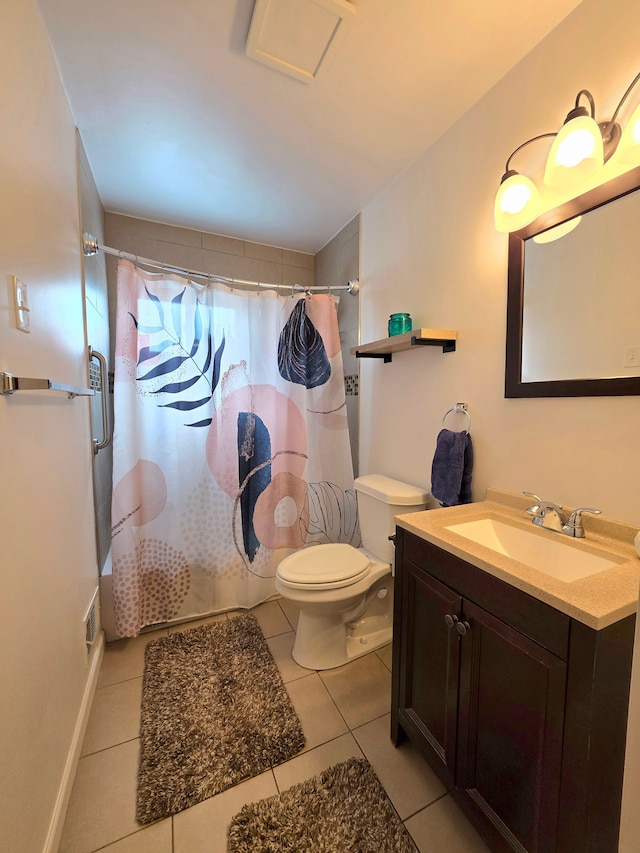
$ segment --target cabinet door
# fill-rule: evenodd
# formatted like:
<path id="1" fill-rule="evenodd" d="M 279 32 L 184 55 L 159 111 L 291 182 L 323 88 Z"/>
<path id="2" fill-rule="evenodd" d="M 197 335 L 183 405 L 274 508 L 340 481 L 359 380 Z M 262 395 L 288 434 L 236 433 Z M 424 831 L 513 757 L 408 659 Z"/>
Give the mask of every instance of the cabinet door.
<path id="1" fill-rule="evenodd" d="M 567 663 L 475 605 L 465 600 L 462 615 L 471 628 L 461 641 L 460 700 L 456 786 L 472 811 L 496 840 L 496 849 L 548 853 L 556 848 L 566 673 Z"/>
<path id="2" fill-rule="evenodd" d="M 461 613 L 461 598 L 455 592 L 419 570 L 406 561 L 403 566 L 406 588 L 404 622 L 406 634 L 403 638 L 405 649 L 405 671 L 401 675 L 400 704 L 403 725 L 413 729 L 423 750 L 436 757 L 440 773 L 449 784 L 453 783 L 455 764 L 459 662 L 459 635 L 446 624 L 445 617 Z"/>

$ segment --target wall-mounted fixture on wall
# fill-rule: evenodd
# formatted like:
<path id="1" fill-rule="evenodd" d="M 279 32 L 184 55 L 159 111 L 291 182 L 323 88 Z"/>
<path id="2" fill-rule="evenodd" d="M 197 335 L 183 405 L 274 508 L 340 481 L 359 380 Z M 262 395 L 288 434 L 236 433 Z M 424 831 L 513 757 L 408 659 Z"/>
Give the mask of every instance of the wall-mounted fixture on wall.
<path id="1" fill-rule="evenodd" d="M 576 97 L 574 108 L 568 114 L 560 131 L 541 134 L 526 141 L 517 147 L 508 158 L 495 201 L 494 212 L 496 228 L 502 232 L 514 232 L 530 224 L 546 209 L 543 198 L 544 190 L 536 185 L 533 180 L 510 167 L 511 160 L 520 150 L 532 143 L 545 138 L 553 138 L 544 173 L 543 184 L 552 189 L 571 192 L 572 199 L 583 193 L 587 183 L 615 153 L 616 161 L 633 165 L 640 164 L 640 103 L 636 107 L 623 131 L 616 119 L 622 106 L 640 78 L 640 72 L 633 80 L 620 100 L 611 118 L 604 121 L 597 121 L 594 98 L 588 90 L 582 88 Z M 589 108 L 580 103 L 583 98 L 588 102 Z M 559 231 L 553 238 L 562 236 Z M 554 202 L 546 207 L 556 207 Z"/>

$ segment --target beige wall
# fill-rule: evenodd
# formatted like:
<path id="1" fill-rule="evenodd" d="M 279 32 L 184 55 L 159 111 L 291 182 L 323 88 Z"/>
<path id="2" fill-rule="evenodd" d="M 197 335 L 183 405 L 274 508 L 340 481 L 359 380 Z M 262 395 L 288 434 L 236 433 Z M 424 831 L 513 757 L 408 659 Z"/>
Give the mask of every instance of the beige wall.
<path id="1" fill-rule="evenodd" d="M 89 400 L 52 392 L 24 392 L 0 399 L 0 464 L 2 472 L 0 495 L 1 568 L 0 623 L 1 672 L 0 685 L 0 849 L 10 851 L 53 850 L 82 735 L 81 730 L 94 672 L 85 650 L 83 618 L 97 584 L 92 491 Z M 88 384 L 79 234 L 75 128 L 34 0 L 7 0 L 3 4 L 0 43 L 4 71 L 0 85 L 0 121 L 4 130 L 0 159 L 0 370 L 20 376 L 49 378 L 82 387 Z M 31 334 L 16 330 L 9 277 L 16 274 L 29 288 Z"/>
<path id="2" fill-rule="evenodd" d="M 459 350 L 452 355 L 429 349 L 395 355 L 392 364 L 362 362 L 361 470 L 385 473 L 427 486 L 436 435 L 443 412 L 458 400 L 469 402 L 476 453 L 474 496 L 481 499 L 488 484 L 516 491 L 527 487 L 561 503 L 597 505 L 608 515 L 638 524 L 640 500 L 636 474 L 640 470 L 639 413 L 637 398 L 504 400 L 503 391 L 507 240 L 492 225 L 493 197 L 508 153 L 527 137 L 560 123 L 579 88 L 589 85 L 606 115 L 638 68 L 639 15 L 634 0 L 588 0 L 435 145 L 370 204 L 362 214 L 362 341 L 386 336 L 386 317 L 400 305 L 412 313 L 415 325 L 458 328 Z M 26 394 L 0 399 L 1 466 L 0 518 L 3 589 L 0 599 L 1 660 L 0 803 L 2 850 L 38 851 L 53 847 L 95 672 L 85 654 L 82 619 L 97 581 L 88 401 L 55 394 Z M 13 70 L 0 85 L 0 116 L 6 132 L 0 150 L 0 279 L 0 369 L 25 376 L 46 376 L 77 385 L 87 385 L 74 126 L 34 0 L 6 0 L 0 37 L 4 66 Z M 106 239 L 119 248 L 180 265 L 231 276 L 305 285 L 314 283 L 313 257 L 287 250 L 108 215 Z M 28 336 L 15 329 L 9 278 L 16 274 L 29 285 L 32 331 Z M 87 294 L 98 318 L 106 310 L 100 296 Z M 639 830 L 629 814 L 629 838 Z"/>
<path id="3" fill-rule="evenodd" d="M 580 87 L 590 87 L 606 118 L 637 71 L 640 16 L 635 0 L 616 0 L 605 8 L 599 0 L 587 0 L 431 148 L 379 195 L 362 213 L 362 246 L 361 337 L 363 342 L 385 337 L 387 316 L 394 310 L 410 311 L 416 326 L 458 329 L 458 351 L 448 355 L 433 347 L 394 355 L 392 364 L 364 360 L 361 369 L 360 471 L 386 473 L 428 487 L 435 441 L 444 412 L 458 401 L 468 402 L 475 450 L 474 499 L 482 499 L 488 484 L 517 492 L 528 489 L 560 504 L 596 506 L 609 516 L 640 525 L 640 490 L 636 479 L 640 468 L 640 408 L 637 397 L 518 400 L 504 398 L 504 374 L 507 238 L 493 227 L 493 201 L 507 156 L 521 141 L 561 124 Z M 512 165 L 526 171 L 527 154 Z M 606 290 L 602 292 L 602 314 L 607 313 Z"/>
<path id="4" fill-rule="evenodd" d="M 458 329 L 458 351 L 447 355 L 432 347 L 394 355 L 392 364 L 362 360 L 360 387 L 360 471 L 384 473 L 428 488 L 435 441 L 444 412 L 458 400 L 469 403 L 475 452 L 473 500 L 482 499 L 489 484 L 516 492 L 528 489 L 560 504 L 596 506 L 609 516 L 640 525 L 640 404 L 637 397 L 552 399 L 504 399 L 504 386 L 507 238 L 493 229 L 493 202 L 507 156 L 522 141 L 560 125 L 580 88 L 591 88 L 603 117 L 607 118 L 639 68 L 640 16 L 636 0 L 586 0 L 555 30 L 429 150 L 380 194 L 362 213 L 361 342 L 384 337 L 386 320 L 392 310 L 410 310 L 415 325 Z M 638 849 L 640 814 L 637 807 L 640 768 L 640 672 L 636 664 L 629 729 L 620 852 L 629 853 Z M 513 166 L 526 171 L 526 151 Z M 602 291 L 601 312 L 607 315 L 607 290 Z"/>
<path id="5" fill-rule="evenodd" d="M 354 476 L 358 476 L 359 436 L 358 396 L 359 376 L 359 360 L 350 354 L 350 349 L 358 344 L 359 320 L 359 295 L 340 291 L 339 295 L 338 316 L 345 381 L 346 403 Z M 314 256 L 315 284 L 324 287 L 344 286 L 350 280 L 359 278 L 360 238 L 360 215 L 354 218 Z"/>

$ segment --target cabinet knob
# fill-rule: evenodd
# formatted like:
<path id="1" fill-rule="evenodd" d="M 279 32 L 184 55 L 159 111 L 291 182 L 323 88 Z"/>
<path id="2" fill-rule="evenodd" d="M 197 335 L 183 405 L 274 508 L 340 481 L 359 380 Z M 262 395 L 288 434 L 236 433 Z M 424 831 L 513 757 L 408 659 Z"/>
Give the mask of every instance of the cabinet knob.
<path id="1" fill-rule="evenodd" d="M 458 623 L 458 617 L 455 615 L 446 614 L 444 618 L 446 624 L 448 628 L 451 628 Z"/>
<path id="2" fill-rule="evenodd" d="M 469 631 L 471 627 L 468 621 L 463 622 L 457 621 L 456 628 L 459 634 L 463 636 Z"/>

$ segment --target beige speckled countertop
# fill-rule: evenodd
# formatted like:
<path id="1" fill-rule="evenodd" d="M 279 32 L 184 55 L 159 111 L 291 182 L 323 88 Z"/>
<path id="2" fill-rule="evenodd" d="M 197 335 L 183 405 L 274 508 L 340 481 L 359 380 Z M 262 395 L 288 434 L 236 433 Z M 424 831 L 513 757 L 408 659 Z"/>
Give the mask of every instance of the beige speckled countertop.
<path id="1" fill-rule="evenodd" d="M 632 543 L 638 527 L 597 516 L 584 515 L 585 539 L 577 539 L 533 526 L 525 511 L 532 499 L 489 487 L 485 501 L 447 508 L 429 510 L 395 516 L 397 525 L 563 612 L 594 629 L 601 629 L 635 612 L 637 608 L 640 577 L 640 560 Z M 619 561 L 616 565 L 594 575 L 569 582 L 562 581 L 446 529 L 448 525 L 481 518 L 494 518 L 543 537 L 560 537 L 564 544 Z"/>

